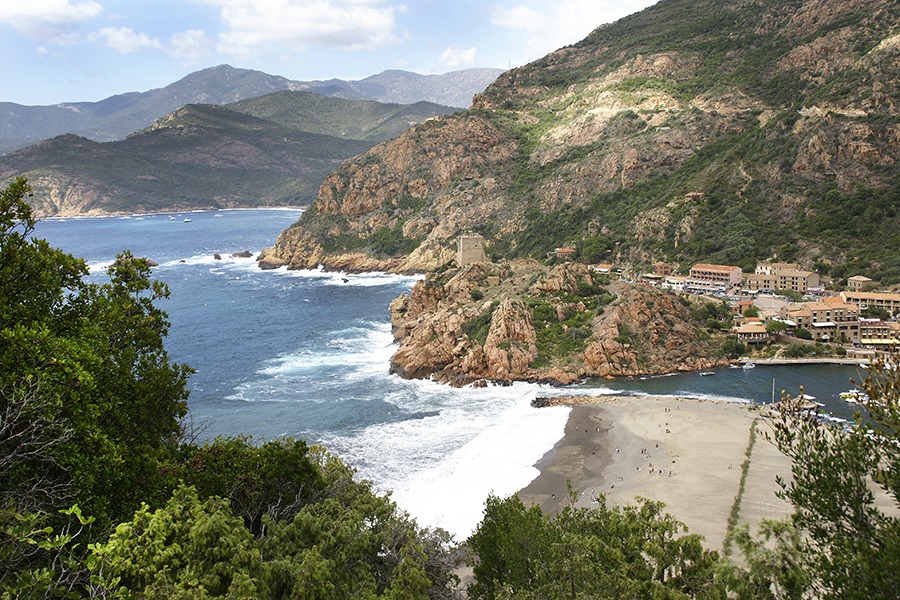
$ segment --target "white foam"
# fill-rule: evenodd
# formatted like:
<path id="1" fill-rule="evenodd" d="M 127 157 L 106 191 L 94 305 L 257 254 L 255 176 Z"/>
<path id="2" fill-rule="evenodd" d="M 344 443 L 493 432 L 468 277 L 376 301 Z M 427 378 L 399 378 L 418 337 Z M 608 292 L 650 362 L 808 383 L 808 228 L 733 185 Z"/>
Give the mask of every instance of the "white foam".
<path id="1" fill-rule="evenodd" d="M 408 275 L 392 274 L 381 272 L 371 272 L 355 274 L 336 271 L 327 271 L 321 266 L 315 269 L 302 269 L 290 270 L 283 266 L 270 272 L 293 277 L 315 279 L 329 285 L 344 286 L 372 287 L 379 286 L 400 284 L 410 284 L 425 277 L 423 275 Z"/>
<path id="2" fill-rule="evenodd" d="M 515 493 L 539 475 L 534 465 L 563 435 L 569 411 L 569 407 L 532 408 L 531 401 L 537 394 L 546 395 L 550 388 L 533 384 L 519 383 L 506 387 L 452 388 L 429 381 L 406 381 L 395 378 L 395 390 L 384 399 L 412 418 L 371 426 L 351 438 L 330 440 L 350 462 L 359 466 L 362 476 L 373 479 L 380 490 L 393 490 L 393 499 L 422 525 L 443 527 L 460 539 L 468 537 L 480 520 L 485 499 L 491 493 L 503 496 Z"/>
<path id="3" fill-rule="evenodd" d="M 89 273 L 96 275 L 96 274 L 103 273 L 113 265 L 115 261 L 113 260 L 106 261 L 102 261 L 87 263 L 87 266 L 89 270 Z"/>

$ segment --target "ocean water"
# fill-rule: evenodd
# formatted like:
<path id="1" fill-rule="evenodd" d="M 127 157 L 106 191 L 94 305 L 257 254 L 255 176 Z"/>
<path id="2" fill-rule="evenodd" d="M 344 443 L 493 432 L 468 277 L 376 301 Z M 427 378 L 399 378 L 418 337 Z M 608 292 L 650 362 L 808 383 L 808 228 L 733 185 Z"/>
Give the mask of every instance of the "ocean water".
<path id="1" fill-rule="evenodd" d="M 478 524 L 487 494 L 509 495 L 528 484 L 538 473 L 533 465 L 562 437 L 569 408 L 534 409 L 530 402 L 537 396 L 614 393 L 730 398 L 737 402 L 768 402 L 783 389 L 795 394 L 801 385 L 838 417 L 851 418 L 853 409 L 837 397 L 859 373 L 852 367 L 817 366 L 759 367 L 750 371 L 722 368 L 712 378 L 690 373 L 664 377 L 588 381 L 566 390 L 532 383 L 457 389 L 427 381 L 408 381 L 389 374 L 389 359 L 394 349 L 387 306 L 396 296 L 408 292 L 418 278 L 381 274 L 344 274 L 319 271 L 259 271 L 254 259 L 230 256 L 246 249 L 255 254 L 274 243 L 278 234 L 300 216 L 300 210 L 272 209 L 48 220 L 39 223 L 35 235 L 87 261 L 93 277 L 102 281 L 116 254 L 126 249 L 157 262 L 153 277 L 168 284 L 172 297 L 160 303 L 172 322 L 166 346 L 173 361 L 188 364 L 196 370 L 189 383 L 191 426 L 201 440 L 221 435 L 248 435 L 260 441 L 288 435 L 324 445 L 354 466 L 422 524 L 443 527 L 463 540 Z"/>

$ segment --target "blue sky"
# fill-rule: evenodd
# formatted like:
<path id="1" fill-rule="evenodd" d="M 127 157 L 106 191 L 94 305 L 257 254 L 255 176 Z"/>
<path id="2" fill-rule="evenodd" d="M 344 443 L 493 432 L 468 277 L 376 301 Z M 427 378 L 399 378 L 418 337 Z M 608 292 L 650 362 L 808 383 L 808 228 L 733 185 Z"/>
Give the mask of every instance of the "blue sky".
<path id="1" fill-rule="evenodd" d="M 0 0 L 0 65 L 3 75 L 0 100 L 36 106 L 71 101 L 96 101 L 115 94 L 163 87 L 194 71 L 224 63 L 303 81 L 336 78 L 356 80 L 390 69 L 402 69 L 427 75 L 474 67 L 510 68 L 530 62 L 562 46 L 577 42 L 596 27 L 645 8 L 657 0 L 499 0 L 484 2 L 457 0 Z"/>

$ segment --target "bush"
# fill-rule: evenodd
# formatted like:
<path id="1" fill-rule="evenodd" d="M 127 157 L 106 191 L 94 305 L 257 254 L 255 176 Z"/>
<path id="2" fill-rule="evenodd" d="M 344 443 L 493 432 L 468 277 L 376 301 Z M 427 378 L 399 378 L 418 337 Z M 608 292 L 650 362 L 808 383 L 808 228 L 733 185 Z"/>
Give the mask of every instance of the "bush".
<path id="1" fill-rule="evenodd" d="M 795 331 L 795 336 L 799 339 L 808 340 L 812 340 L 812 334 L 807 330 L 803 328 L 797 328 Z"/>
<path id="2" fill-rule="evenodd" d="M 746 345 L 740 342 L 735 338 L 729 336 L 722 344 L 722 352 L 725 357 L 732 359 L 737 358 L 746 354 L 747 354 L 748 349 Z"/>

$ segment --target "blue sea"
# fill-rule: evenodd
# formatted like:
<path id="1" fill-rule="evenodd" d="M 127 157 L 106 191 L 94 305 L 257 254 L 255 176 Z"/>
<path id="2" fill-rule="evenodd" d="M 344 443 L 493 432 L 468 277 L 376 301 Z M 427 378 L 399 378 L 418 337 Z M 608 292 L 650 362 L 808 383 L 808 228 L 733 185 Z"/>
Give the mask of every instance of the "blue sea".
<path id="1" fill-rule="evenodd" d="M 770 402 L 774 381 L 776 399 L 783 389 L 795 394 L 801 385 L 837 417 L 852 418 L 852 409 L 837 396 L 861 375 L 854 366 L 759 366 L 752 370 L 721 368 L 710 378 L 691 373 L 640 379 L 594 380 L 566 390 L 533 384 L 456 389 L 429 381 L 408 381 L 389 374 L 389 359 L 394 349 L 387 305 L 396 297 L 409 292 L 417 277 L 380 274 L 345 274 L 320 271 L 259 270 L 254 259 L 231 256 L 246 249 L 254 254 L 274 244 L 279 233 L 299 218 L 300 209 L 213 211 L 116 217 L 41 220 L 35 235 L 85 260 L 99 282 L 118 253 L 126 249 L 157 262 L 153 276 L 169 285 L 172 297 L 159 303 L 172 321 L 167 346 L 171 359 L 196 369 L 190 381 L 190 426 L 201 440 L 221 435 L 247 435 L 261 441 L 288 435 L 323 445 L 353 465 L 381 491 L 392 490 L 393 499 L 423 525 L 441 526 L 463 539 L 480 520 L 487 494 L 508 495 L 525 486 L 538 474 L 533 465 L 562 437 L 569 410 L 564 407 L 536 409 L 529 404 L 536 396 L 613 393 L 728 398 L 738 402 Z"/>

